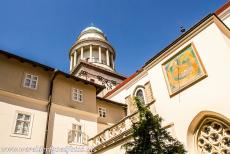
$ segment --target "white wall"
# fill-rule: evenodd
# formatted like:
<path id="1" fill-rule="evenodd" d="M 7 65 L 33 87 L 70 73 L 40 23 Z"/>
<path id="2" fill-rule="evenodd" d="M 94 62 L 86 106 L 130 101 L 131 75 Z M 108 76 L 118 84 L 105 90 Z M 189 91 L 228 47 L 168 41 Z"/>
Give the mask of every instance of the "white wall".
<path id="1" fill-rule="evenodd" d="M 119 101 L 117 102 L 125 103 L 125 98 L 131 94 L 132 95 L 134 91 L 137 86 L 144 86 L 146 82 L 147 83 L 149 81 L 149 77 L 147 75 L 143 75 L 145 76 L 142 76 L 139 80 L 133 81 L 132 82 L 127 84 L 125 88 L 123 90 L 112 97 L 110 99 L 114 101 Z"/>
<path id="2" fill-rule="evenodd" d="M 29 147 L 33 148 L 38 147 L 44 147 L 44 143 L 45 133 L 46 123 L 47 113 L 45 112 L 40 111 L 32 109 L 9 104 L 4 102 L 0 102 L 1 109 L 0 116 L 0 140 L 1 140 L 0 144 L 0 148 L 9 147 L 20 147 L 24 148 Z M 14 131 L 14 127 L 15 117 L 16 111 L 20 111 L 25 112 L 32 113 L 33 115 L 32 129 L 31 136 L 30 138 L 25 138 L 13 136 L 11 136 L 13 129 Z M 34 154 L 40 154 L 43 152 L 34 152 Z M 25 151 L 23 152 L 12 152 L 15 153 L 25 153 Z M 7 152 L 2 152 L 2 154 L 4 154 Z"/>
<path id="3" fill-rule="evenodd" d="M 229 96 L 230 88 L 230 69 L 228 68 L 230 65 L 230 40 L 219 30 L 217 26 L 213 23 L 197 35 L 190 40 L 184 44 L 178 49 L 155 66 L 148 70 L 148 75 L 142 78 L 131 86 L 128 86 L 121 91 L 117 94 L 110 98 L 115 101 L 124 102 L 125 97 L 133 93 L 133 89 L 138 84 L 142 84 L 150 80 L 151 85 L 153 90 L 153 94 L 156 100 L 155 105 L 157 113 L 164 119 L 166 123 L 174 123 L 174 128 L 176 136 L 181 142 L 187 145 L 187 131 L 190 124 L 193 119 L 199 112 L 204 111 L 212 111 L 217 112 L 229 118 L 230 118 L 229 106 L 230 94 Z M 203 63 L 208 75 L 208 77 L 202 80 L 185 90 L 180 93 L 170 98 L 167 87 L 162 70 L 162 63 L 163 63 L 191 42 L 193 42 Z"/>
<path id="4" fill-rule="evenodd" d="M 67 116 L 56 113 L 55 114 L 53 130 L 53 134 L 52 145 L 54 147 L 63 147 L 74 146 L 76 147 L 78 145 L 74 145 L 68 144 L 68 131 L 72 129 L 72 124 L 80 124 L 82 127 L 82 131 L 88 135 L 89 137 L 90 138 L 96 135 L 97 131 L 97 123 L 93 121 L 89 121 L 82 118 L 80 119 L 76 117 Z M 68 152 L 71 153 L 85 153 L 83 152 Z M 57 154 L 60 153 L 62 152 L 57 152 Z"/>

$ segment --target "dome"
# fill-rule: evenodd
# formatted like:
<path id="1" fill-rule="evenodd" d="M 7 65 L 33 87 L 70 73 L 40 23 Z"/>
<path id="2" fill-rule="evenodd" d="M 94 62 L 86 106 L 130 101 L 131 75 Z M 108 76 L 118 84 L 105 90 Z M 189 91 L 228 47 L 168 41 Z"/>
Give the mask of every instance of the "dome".
<path id="1" fill-rule="evenodd" d="M 81 33 L 89 31 L 96 31 L 102 33 L 103 33 L 102 30 L 96 27 L 92 26 L 85 28 Z"/>
<path id="2" fill-rule="evenodd" d="M 115 71 L 115 65 L 114 63 L 116 55 L 115 50 L 109 42 L 106 37 L 102 30 L 94 26 L 89 26 L 82 30 L 75 43 L 70 50 L 70 67 L 71 65 L 70 70 L 74 69 L 76 65 L 77 65 L 82 61 L 93 64 L 94 65 L 110 71 Z"/>
<path id="3" fill-rule="evenodd" d="M 107 40 L 107 39 L 104 34 L 102 30 L 94 26 L 89 26 L 82 30 L 78 38 L 78 42 L 79 40 L 88 39 L 92 39 L 90 38 L 98 39 Z"/>

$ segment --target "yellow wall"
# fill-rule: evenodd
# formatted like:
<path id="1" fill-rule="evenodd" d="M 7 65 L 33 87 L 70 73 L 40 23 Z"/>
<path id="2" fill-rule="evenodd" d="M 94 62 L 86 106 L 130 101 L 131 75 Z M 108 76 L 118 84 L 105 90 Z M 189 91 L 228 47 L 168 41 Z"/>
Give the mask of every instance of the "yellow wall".
<path id="1" fill-rule="evenodd" d="M 46 71 L 43 69 L 39 67 L 33 67 L 32 65 L 25 62 L 23 63 L 17 60 L 12 58 L 8 58 L 4 56 L 0 55 L 0 89 L 17 94 L 18 94 L 42 100 L 48 100 L 50 82 L 52 74 L 52 72 L 48 71 Z M 23 85 L 25 73 L 30 73 L 38 76 L 38 86 L 36 90 L 31 89 L 23 87 Z"/>
<path id="2" fill-rule="evenodd" d="M 97 99 L 97 106 L 96 104 L 97 111 L 98 113 L 98 107 L 101 107 L 106 108 L 107 116 L 105 117 L 98 117 L 98 132 L 100 132 L 104 130 L 106 128 L 116 123 L 126 116 L 126 111 L 125 111 L 126 109 L 120 105 L 114 104 L 113 103 L 104 101 Z"/>
<path id="3" fill-rule="evenodd" d="M 92 113 L 96 113 L 96 89 L 95 87 L 88 84 L 88 85 L 81 82 L 78 82 L 73 79 L 67 78 L 60 74 L 58 74 L 54 80 L 53 92 L 52 101 L 53 103 L 69 107 L 76 108 L 76 109 L 81 110 Z M 72 100 L 72 88 L 83 90 L 83 102 L 79 102 L 75 101 Z"/>

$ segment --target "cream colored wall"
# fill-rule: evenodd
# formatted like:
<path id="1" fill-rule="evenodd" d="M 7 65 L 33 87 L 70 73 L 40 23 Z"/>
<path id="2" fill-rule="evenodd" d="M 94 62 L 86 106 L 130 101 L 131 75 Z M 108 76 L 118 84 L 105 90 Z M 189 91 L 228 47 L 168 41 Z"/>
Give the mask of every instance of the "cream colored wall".
<path id="1" fill-rule="evenodd" d="M 33 148 L 40 147 L 38 148 L 43 148 L 44 144 L 45 133 L 46 123 L 47 113 L 44 111 L 45 105 L 36 105 L 32 105 L 30 108 L 17 105 L 14 105 L 18 103 L 18 102 L 22 104 L 29 105 L 26 99 L 24 100 L 19 99 L 15 98 L 9 98 L 9 96 L 6 97 L 1 94 L 0 97 L 0 106 L 1 110 L 0 115 L 0 133 L 1 139 L 0 146 L 1 148 L 8 147 L 14 148 L 15 147 L 19 147 L 24 148 L 28 147 Z M 33 115 L 31 134 L 30 138 L 26 138 L 13 136 L 11 135 L 13 131 L 14 127 L 15 117 L 16 111 L 20 111 L 30 113 Z M 43 153 L 38 151 L 32 153 L 36 154 L 41 154 Z M 22 152 L 18 152 L 16 151 L 12 153 L 24 153 Z M 32 101 L 29 103 L 33 103 L 35 104 L 36 103 Z M 2 152 L 2 154 L 4 154 L 7 152 Z M 2 101 L 2 98 L 4 98 L 4 101 Z"/>
<path id="2" fill-rule="evenodd" d="M 101 107 L 106 108 L 107 116 L 105 118 L 101 117 L 98 117 L 98 121 L 97 119 L 98 125 L 98 132 L 100 132 L 104 130 L 106 128 L 112 125 L 113 124 L 117 123 L 119 121 L 123 118 L 124 118 L 126 113 L 125 114 L 125 110 L 124 107 L 120 106 L 121 105 L 113 104 L 108 102 L 102 101 L 97 99 L 97 110 L 98 112 L 98 107 Z"/>
<path id="3" fill-rule="evenodd" d="M 33 67 L 31 64 L 19 62 L 18 60 L 12 58 L 8 58 L 0 54 L 0 89 L 17 94 L 18 94 L 42 100 L 48 100 L 50 81 L 52 73 L 53 72 L 46 71 L 43 69 L 39 67 Z M 23 85 L 25 73 L 30 73 L 38 76 L 38 86 L 36 90 L 33 90 L 23 87 Z"/>
<path id="4" fill-rule="evenodd" d="M 21 62 L 13 58 L 8 58 L 0 53 L 0 116 L 0 134 L 1 138 L 0 147 L 18 147 L 27 148 L 25 147 L 34 148 L 38 147 L 43 149 L 44 145 L 47 114 L 46 109 L 48 102 L 50 83 L 52 72 L 44 70 L 44 69 L 39 67 L 35 67 L 25 62 Z M 13 131 L 14 124 L 16 116 L 16 111 L 18 111 L 32 114 L 33 116 L 31 132 L 31 136 L 28 138 L 20 137 L 11 135 Z M 30 73 L 38 76 L 38 86 L 36 90 L 29 89 L 23 87 L 24 77 L 25 73 Z M 15 152 L 13 153 L 23 153 L 21 152 Z M 33 152 L 36 153 L 43 153 L 41 152 Z"/>
<path id="5" fill-rule="evenodd" d="M 74 108 L 88 112 L 93 113 L 97 113 L 96 106 L 96 88 L 93 86 L 88 84 L 88 85 L 81 82 L 78 82 L 72 79 L 67 78 L 62 75 L 57 75 L 54 81 L 53 91 L 52 102 L 57 104 Z M 83 102 L 79 102 L 75 101 L 72 100 L 72 88 L 83 90 Z"/>
<path id="6" fill-rule="evenodd" d="M 230 86 L 230 69 L 227 67 L 230 66 L 230 48 L 229 44 L 230 44 L 229 38 L 226 37 L 214 23 L 209 26 L 192 38 L 191 38 L 170 55 L 163 59 L 153 67 L 146 71 L 147 77 L 140 80 L 150 80 L 152 87 L 154 96 L 156 100 L 155 105 L 156 111 L 165 121 L 165 123 L 174 123 L 174 128 L 176 137 L 187 147 L 187 131 L 190 124 L 193 119 L 199 112 L 204 111 L 211 111 L 219 113 L 229 118 L 230 118 L 229 106 L 230 94 L 229 96 Z M 208 75 L 208 77 L 202 80 L 185 90 L 178 94 L 170 98 L 162 70 L 162 63 L 167 60 L 191 42 L 193 42 L 203 63 Z M 129 85 L 128 88 L 123 88 L 119 93 L 112 97 L 113 100 L 122 102 L 128 92 L 131 93 L 133 92 L 133 88 Z M 190 151 L 192 149 L 187 149 Z"/>
<path id="7" fill-rule="evenodd" d="M 90 138 L 96 135 L 97 133 L 97 120 L 96 122 L 97 117 L 95 115 L 87 113 L 82 113 L 82 112 L 75 109 L 76 110 L 67 109 L 60 106 L 55 106 L 54 108 L 55 112 L 54 119 L 53 129 L 52 146 L 55 147 L 67 147 L 69 146 L 81 148 L 81 145 L 76 145 L 68 144 L 68 130 L 69 132 L 72 128 L 72 124 L 80 124 L 82 127 L 82 131 L 88 135 L 89 137 Z M 83 153 L 89 153 L 86 151 L 84 152 L 80 152 Z M 70 152 L 73 153 L 81 153 L 79 152 Z M 62 152 L 57 152 L 57 154 L 60 153 Z"/>

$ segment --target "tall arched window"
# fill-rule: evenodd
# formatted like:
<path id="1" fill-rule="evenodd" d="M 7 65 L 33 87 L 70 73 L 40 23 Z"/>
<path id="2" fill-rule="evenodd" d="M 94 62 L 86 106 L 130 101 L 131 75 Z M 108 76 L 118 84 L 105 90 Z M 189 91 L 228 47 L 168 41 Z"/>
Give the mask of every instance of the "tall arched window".
<path id="1" fill-rule="evenodd" d="M 195 138 L 197 149 L 198 153 L 201 154 L 229 154 L 230 152 L 230 126 L 224 122 L 220 120 L 212 118 L 206 118 L 201 124 L 197 131 Z"/>
<path id="2" fill-rule="evenodd" d="M 142 88 L 137 88 L 134 94 L 135 94 L 135 96 L 139 98 L 140 101 L 144 104 L 145 104 L 144 89 Z"/>

